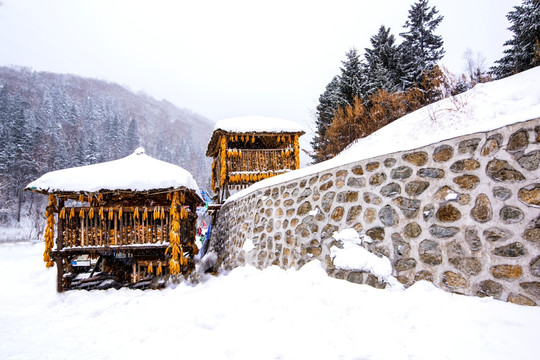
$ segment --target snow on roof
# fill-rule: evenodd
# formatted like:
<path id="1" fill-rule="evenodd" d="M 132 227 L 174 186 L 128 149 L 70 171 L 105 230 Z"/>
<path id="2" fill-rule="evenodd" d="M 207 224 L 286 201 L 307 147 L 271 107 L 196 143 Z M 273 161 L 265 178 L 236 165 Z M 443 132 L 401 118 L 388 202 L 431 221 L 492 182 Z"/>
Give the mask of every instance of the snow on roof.
<path id="1" fill-rule="evenodd" d="M 540 118 L 540 66 L 527 71 L 496 81 L 476 85 L 473 89 L 453 97 L 443 99 L 404 116 L 366 137 L 358 140 L 332 159 L 258 182 L 228 198 L 227 202 L 232 201 L 261 188 L 284 182 L 358 161 L 396 152 L 411 150 L 463 135 L 493 130 L 508 125 L 537 118 Z"/>
<path id="2" fill-rule="evenodd" d="M 259 116 L 246 116 L 242 117 L 237 117 L 220 120 L 214 125 L 214 131 L 219 130 L 223 130 L 229 132 L 247 133 L 248 132 L 272 132 L 276 133 L 283 132 L 305 132 L 301 125 L 295 122 L 279 118 Z"/>
<path id="3" fill-rule="evenodd" d="M 59 192 L 97 192 L 101 190 L 118 190 L 143 191 L 183 187 L 192 190 L 199 196 L 199 189 L 191 174 L 186 170 L 176 165 L 152 158 L 145 154 L 144 148 L 138 148 L 134 153 L 124 158 L 107 162 L 49 172 L 27 185 L 26 189 L 50 193 Z"/>

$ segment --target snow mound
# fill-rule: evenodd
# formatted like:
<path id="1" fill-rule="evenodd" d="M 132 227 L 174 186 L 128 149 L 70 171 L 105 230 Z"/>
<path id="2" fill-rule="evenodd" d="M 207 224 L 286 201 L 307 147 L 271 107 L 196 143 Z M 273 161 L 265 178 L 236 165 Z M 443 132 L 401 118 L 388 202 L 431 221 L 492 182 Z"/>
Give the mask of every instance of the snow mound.
<path id="1" fill-rule="evenodd" d="M 145 154 L 144 148 L 137 148 L 134 153 L 124 158 L 112 161 L 96 164 L 54 171 L 45 174 L 36 180 L 27 185 L 26 189 L 51 192 L 96 192 L 102 190 L 120 190 L 143 191 L 158 189 L 177 188 L 184 187 L 192 190 L 199 196 L 199 189 L 191 174 L 186 170 L 176 165 L 152 158 Z"/>
<path id="2" fill-rule="evenodd" d="M 335 233 L 331 236 L 336 240 L 340 241 L 343 247 L 341 248 L 335 245 L 330 248 L 331 253 L 331 257 L 335 266 L 340 269 L 349 270 L 366 271 L 377 277 L 379 281 L 383 281 L 390 285 L 391 289 L 403 289 L 403 287 L 392 275 L 392 265 L 389 259 L 385 257 L 379 257 L 362 247 L 362 239 L 355 229 L 345 229 Z"/>
<path id="3" fill-rule="evenodd" d="M 229 132 L 247 133 L 248 132 L 306 132 L 298 123 L 291 121 L 279 118 L 259 116 L 246 116 L 244 117 L 235 117 L 221 120 L 215 123 L 214 131 L 220 129 Z"/>

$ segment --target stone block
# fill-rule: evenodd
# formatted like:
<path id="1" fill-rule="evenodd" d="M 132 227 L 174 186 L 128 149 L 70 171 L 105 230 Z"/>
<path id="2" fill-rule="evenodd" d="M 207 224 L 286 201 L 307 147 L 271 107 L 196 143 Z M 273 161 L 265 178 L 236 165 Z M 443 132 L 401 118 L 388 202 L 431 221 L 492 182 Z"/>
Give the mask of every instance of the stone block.
<path id="1" fill-rule="evenodd" d="M 536 303 L 531 299 L 521 294 L 518 294 L 510 293 L 507 299 L 507 302 L 509 302 L 520 305 L 531 306 L 536 306 Z"/>
<path id="2" fill-rule="evenodd" d="M 408 223 L 404 228 L 404 234 L 405 238 L 411 239 L 416 238 L 422 233 L 422 229 L 418 223 L 414 222 L 410 223 Z"/>
<path id="3" fill-rule="evenodd" d="M 486 172 L 489 177 L 495 181 L 500 182 L 521 182 L 525 180 L 525 176 L 510 165 L 508 164 L 507 160 L 493 159 L 488 164 L 486 168 Z"/>
<path id="4" fill-rule="evenodd" d="M 502 265 L 496 265 L 491 267 L 490 271 L 493 276 L 498 279 L 516 279 L 522 276 L 523 271 L 521 266 L 517 265 L 511 265 L 506 264 Z"/>
<path id="5" fill-rule="evenodd" d="M 528 206 L 538 208 L 540 207 L 540 183 L 536 183 L 528 186 L 524 187 L 519 190 L 518 195 L 519 200 Z"/>
<path id="6" fill-rule="evenodd" d="M 446 172 L 442 169 L 434 168 L 422 168 L 417 171 L 417 175 L 420 177 L 427 178 L 436 179 L 440 179 L 444 178 Z"/>
<path id="7" fill-rule="evenodd" d="M 392 182 L 382 187 L 380 191 L 381 194 L 386 197 L 391 197 L 401 193 L 401 187 L 398 183 Z"/>
<path id="8" fill-rule="evenodd" d="M 479 168 L 480 164 L 477 160 L 473 159 L 463 159 L 455 162 L 450 166 L 450 170 L 455 173 L 459 173 L 467 171 L 473 171 Z"/>
<path id="9" fill-rule="evenodd" d="M 481 223 L 484 223 L 491 220 L 493 216 L 493 211 L 488 196 L 483 193 L 477 196 L 474 207 L 471 210 L 471 217 L 475 220 Z"/>
<path id="10" fill-rule="evenodd" d="M 369 180 L 369 184 L 373 186 L 378 186 L 382 184 L 386 181 L 387 177 L 385 173 L 377 173 L 373 175 L 372 175 Z"/>
<path id="11" fill-rule="evenodd" d="M 524 218 L 524 214 L 522 210 L 517 207 L 508 205 L 507 205 L 502 208 L 501 209 L 499 214 L 502 221 L 508 224 L 517 223 L 519 223 Z"/>
<path id="12" fill-rule="evenodd" d="M 495 134 L 488 137 L 488 138 L 483 146 L 481 150 L 481 155 L 485 157 L 488 156 L 492 155 L 498 152 L 502 144 L 503 137 L 499 134 Z"/>
<path id="13" fill-rule="evenodd" d="M 411 177 L 413 173 L 413 169 L 411 167 L 405 166 L 401 166 L 391 170 L 391 178 L 395 180 L 403 180 Z"/>
<path id="14" fill-rule="evenodd" d="M 497 256 L 506 257 L 513 257 L 511 258 L 519 257 L 523 256 L 527 254 L 527 251 L 525 247 L 519 242 L 515 242 L 504 246 L 498 247 L 493 250 L 493 254 Z"/>
<path id="15" fill-rule="evenodd" d="M 442 145 L 435 148 L 433 155 L 432 156 L 432 157 L 435 162 L 445 162 L 452 158 L 454 154 L 454 150 L 451 146 L 447 145 Z"/>
<path id="16" fill-rule="evenodd" d="M 521 129 L 510 136 L 506 147 L 506 150 L 510 152 L 514 152 L 522 150 L 524 150 L 528 145 L 529 144 L 528 133 L 526 129 Z"/>
<path id="17" fill-rule="evenodd" d="M 429 231 L 432 236 L 439 238 L 449 238 L 454 236 L 459 232 L 459 228 L 457 227 L 447 227 L 435 224 L 434 224 L 430 226 Z"/>
<path id="18" fill-rule="evenodd" d="M 415 180 L 408 183 L 407 184 L 405 188 L 406 193 L 410 196 L 418 196 L 422 194 L 429 186 L 429 182 L 425 181 L 417 180 Z"/>
<path id="19" fill-rule="evenodd" d="M 476 294 L 480 297 L 491 297 L 498 298 L 502 295 L 503 289 L 503 285 L 492 280 L 484 280 L 478 284 L 478 290 Z"/>
<path id="20" fill-rule="evenodd" d="M 402 156 L 403 160 L 404 160 L 417 166 L 422 166 L 426 164 L 427 163 L 428 155 L 425 151 L 418 151 L 411 153 L 405 154 Z"/>
<path id="21" fill-rule="evenodd" d="M 533 296 L 536 300 L 540 299 L 540 282 L 536 281 L 532 281 L 534 282 L 524 282 L 520 283 L 520 287 L 527 293 Z"/>
<path id="22" fill-rule="evenodd" d="M 451 204 L 447 204 L 440 207 L 437 211 L 436 216 L 439 221 L 444 222 L 454 222 L 460 219 L 461 217 L 461 212 L 455 207 Z"/>
<path id="23" fill-rule="evenodd" d="M 494 187 L 492 191 L 493 193 L 494 198 L 495 198 L 499 200 L 504 201 L 508 199 L 512 196 L 512 192 L 511 190 L 504 187 L 496 186 L 498 187 Z"/>
<path id="24" fill-rule="evenodd" d="M 467 174 L 465 175 L 460 176 L 453 178 L 453 182 L 458 185 L 461 189 L 470 190 L 474 189 L 480 183 L 480 179 L 478 176 L 474 175 Z"/>
<path id="25" fill-rule="evenodd" d="M 419 245 L 418 251 L 420 260 L 424 263 L 430 265 L 438 265 L 442 263 L 442 252 L 438 243 L 434 241 L 430 240 L 423 240 Z"/>
<path id="26" fill-rule="evenodd" d="M 479 138 L 474 138 L 470 139 L 461 141 L 458 145 L 458 153 L 461 154 L 473 154 L 476 150 L 479 144 L 481 139 Z"/>
<path id="27" fill-rule="evenodd" d="M 408 270 L 412 269 L 416 267 L 416 260 L 413 258 L 403 258 L 405 259 L 400 259 L 395 262 L 394 268 L 399 272 Z"/>
<path id="28" fill-rule="evenodd" d="M 449 259 L 449 262 L 458 270 L 465 274 L 473 276 L 479 274 L 482 269 L 482 265 L 480 261 L 476 258 L 472 257 L 457 257 Z"/>
<path id="29" fill-rule="evenodd" d="M 369 173 L 370 172 L 374 171 L 379 168 L 380 164 L 379 162 L 371 162 L 366 164 L 366 169 Z"/>
<path id="30" fill-rule="evenodd" d="M 443 273 L 442 279 L 442 283 L 446 286 L 452 289 L 463 289 L 467 287 L 468 287 L 468 283 L 466 279 L 462 276 L 461 275 L 451 271 L 447 271 Z"/>

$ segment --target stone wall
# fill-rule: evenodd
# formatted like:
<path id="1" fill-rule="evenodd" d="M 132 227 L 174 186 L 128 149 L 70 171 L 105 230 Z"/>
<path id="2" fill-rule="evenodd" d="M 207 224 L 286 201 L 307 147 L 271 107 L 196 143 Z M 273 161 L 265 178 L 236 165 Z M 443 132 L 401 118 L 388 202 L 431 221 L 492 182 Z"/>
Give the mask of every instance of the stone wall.
<path id="1" fill-rule="evenodd" d="M 540 118 L 494 130 L 451 139 L 414 150 L 390 154 L 353 163 L 255 191 L 237 200 L 226 203 L 221 209 L 212 234 L 211 250 L 218 255 L 217 266 L 227 269 L 249 263 L 261 268 L 276 264 L 283 268 L 298 268 L 313 258 L 320 258 L 330 276 L 381 287 L 385 286 L 369 274 L 335 268 L 328 249 L 337 242 L 330 236 L 339 229 L 352 228 L 373 240 L 364 246 L 376 255 L 388 257 L 393 265 L 394 275 L 400 282 L 408 286 L 419 280 L 427 280 L 448 291 L 470 295 L 486 296 L 526 305 L 540 304 L 540 181 L 539 177 L 540 151 Z"/>

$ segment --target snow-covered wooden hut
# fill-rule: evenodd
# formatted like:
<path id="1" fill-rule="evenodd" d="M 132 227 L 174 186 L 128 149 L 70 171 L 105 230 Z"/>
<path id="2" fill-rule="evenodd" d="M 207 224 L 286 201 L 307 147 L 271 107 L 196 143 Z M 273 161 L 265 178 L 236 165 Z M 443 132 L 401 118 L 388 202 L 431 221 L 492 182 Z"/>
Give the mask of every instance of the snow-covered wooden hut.
<path id="1" fill-rule="evenodd" d="M 217 194 L 219 203 L 223 202 L 233 193 L 263 179 L 277 175 L 300 168 L 300 158 L 299 137 L 305 133 L 301 126 L 294 122 L 282 119 L 257 116 L 248 116 L 221 120 L 216 123 L 212 136 L 208 144 L 206 155 L 213 158 L 212 169 L 212 190 Z"/>
<path id="2" fill-rule="evenodd" d="M 144 153 L 144 149 L 139 148 L 131 155 L 119 160 L 50 172 L 29 184 L 25 189 L 49 195 L 49 203 L 46 210 L 47 222 L 44 258 L 48 268 L 56 263 L 58 271 L 57 290 L 62 291 L 75 288 L 102 288 L 128 286 L 143 287 L 155 287 L 164 284 L 169 274 L 189 274 L 194 267 L 193 257 L 198 251 L 195 242 L 196 207 L 203 204 L 197 184 L 189 172 L 178 166 L 152 158 Z M 56 243 L 54 229 L 56 224 Z"/>

